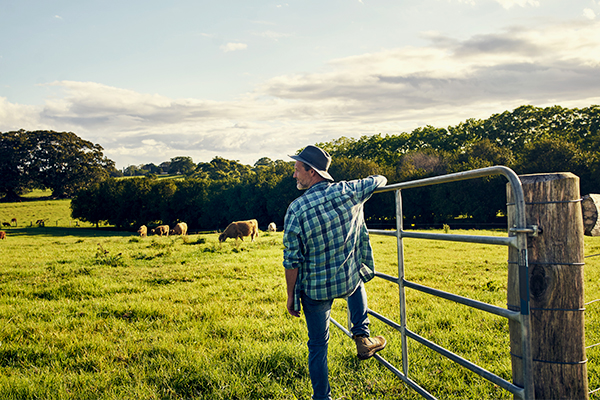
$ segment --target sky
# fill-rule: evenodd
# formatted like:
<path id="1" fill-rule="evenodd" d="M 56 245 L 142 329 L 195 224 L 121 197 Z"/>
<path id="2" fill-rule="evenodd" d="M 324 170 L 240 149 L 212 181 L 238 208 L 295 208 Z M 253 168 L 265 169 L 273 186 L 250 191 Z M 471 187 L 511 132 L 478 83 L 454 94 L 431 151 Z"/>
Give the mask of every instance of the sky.
<path id="1" fill-rule="evenodd" d="M 446 129 L 470 118 L 483 119 L 524 105 L 581 108 L 600 104 L 600 0 L 289 0 L 285 1 L 195 0 L 0 0 L 0 132 L 42 130 L 69 131 L 104 148 L 104 155 L 116 162 L 116 168 L 167 161 L 185 155 L 197 163 L 210 161 L 216 156 L 252 165 L 261 158 L 290 161 L 289 155 L 310 144 L 380 134 L 397 134 L 428 125 Z"/>

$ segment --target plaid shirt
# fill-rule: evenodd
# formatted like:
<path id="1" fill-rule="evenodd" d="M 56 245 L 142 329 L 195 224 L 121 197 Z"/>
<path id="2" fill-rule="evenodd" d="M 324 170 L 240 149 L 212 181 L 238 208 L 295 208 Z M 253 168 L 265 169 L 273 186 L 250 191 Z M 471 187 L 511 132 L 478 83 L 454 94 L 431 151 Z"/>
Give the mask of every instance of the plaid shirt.
<path id="1" fill-rule="evenodd" d="M 295 309 L 300 310 L 299 294 L 303 290 L 309 298 L 316 300 L 324 300 L 348 296 L 357 287 L 360 278 L 364 283 L 374 278 L 374 261 L 366 225 L 364 221 L 363 205 L 371 196 L 375 189 L 386 184 L 387 178 L 377 175 L 360 180 L 346 181 L 333 183 L 324 181 L 314 185 L 289 205 L 285 218 L 283 243 L 285 247 L 283 265 L 287 269 L 299 268 L 295 289 Z"/>

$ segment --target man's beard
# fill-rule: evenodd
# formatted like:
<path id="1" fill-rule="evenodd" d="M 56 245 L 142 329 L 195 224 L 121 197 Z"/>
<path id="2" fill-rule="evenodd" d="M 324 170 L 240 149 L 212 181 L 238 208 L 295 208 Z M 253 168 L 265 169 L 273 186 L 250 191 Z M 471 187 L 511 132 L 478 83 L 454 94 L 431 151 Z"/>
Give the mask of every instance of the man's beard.
<path id="1" fill-rule="evenodd" d="M 304 186 L 300 181 L 297 181 L 297 185 L 296 185 L 298 190 L 306 190 L 310 187 L 307 186 Z"/>

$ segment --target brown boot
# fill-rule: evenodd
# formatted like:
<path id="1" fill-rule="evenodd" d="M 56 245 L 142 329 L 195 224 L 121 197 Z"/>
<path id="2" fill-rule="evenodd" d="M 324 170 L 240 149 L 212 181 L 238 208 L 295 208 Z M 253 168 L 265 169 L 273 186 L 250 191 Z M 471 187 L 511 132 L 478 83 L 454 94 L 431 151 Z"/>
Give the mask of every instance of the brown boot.
<path id="1" fill-rule="evenodd" d="M 363 360 L 367 359 L 371 357 L 377 352 L 383 349 L 386 345 L 386 340 L 381 336 L 374 337 L 370 337 L 365 335 L 354 336 L 354 338 L 357 348 L 357 354 L 359 359 Z"/>

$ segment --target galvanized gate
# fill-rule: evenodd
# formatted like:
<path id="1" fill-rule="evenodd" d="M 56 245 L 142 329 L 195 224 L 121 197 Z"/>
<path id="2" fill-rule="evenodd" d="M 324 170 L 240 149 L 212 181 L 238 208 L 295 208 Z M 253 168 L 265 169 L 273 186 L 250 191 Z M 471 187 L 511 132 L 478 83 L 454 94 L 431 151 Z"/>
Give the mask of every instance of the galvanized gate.
<path id="1" fill-rule="evenodd" d="M 519 178 L 511 169 L 501 166 L 485 168 L 390 185 L 377 189 L 376 193 L 395 191 L 396 207 L 396 231 L 378 230 L 368 230 L 372 234 L 397 237 L 398 257 L 398 278 L 377 272 L 375 276 L 399 285 L 400 324 L 395 322 L 369 309 L 368 313 L 400 332 L 402 351 L 402 372 L 377 354 L 373 357 L 400 378 L 423 397 L 429 399 L 437 399 L 409 377 L 408 338 L 412 339 L 433 350 L 505 389 L 522 399 L 534 399 L 534 388 L 532 374 L 532 365 L 530 323 L 530 311 L 527 254 L 527 236 L 537 233 L 535 227 L 526 227 L 525 206 L 523 191 Z M 409 238 L 476 243 L 493 245 L 510 246 L 519 251 L 519 285 L 520 311 L 514 311 L 425 286 L 405 280 L 403 238 Z M 512 320 L 520 325 L 522 352 L 522 376 L 520 381 L 525 383 L 522 388 L 417 334 L 407 328 L 406 313 L 406 288 L 415 290 L 468 306 Z M 401 191 L 408 189 L 477 178 L 493 175 L 502 175 L 508 179 L 515 201 L 515 226 L 508 227 L 508 237 L 444 234 L 404 231 Z M 332 318 L 332 322 L 349 336 L 353 336 L 348 330 Z"/>

